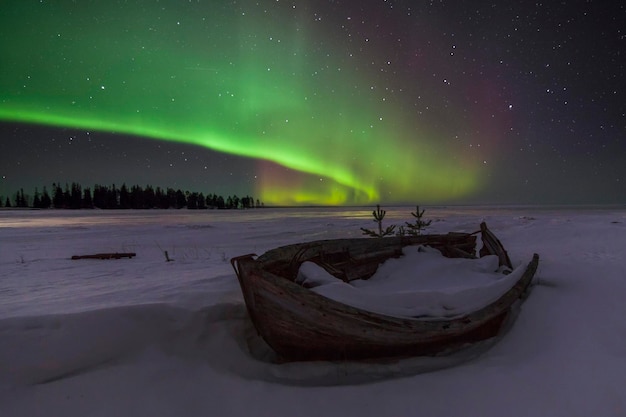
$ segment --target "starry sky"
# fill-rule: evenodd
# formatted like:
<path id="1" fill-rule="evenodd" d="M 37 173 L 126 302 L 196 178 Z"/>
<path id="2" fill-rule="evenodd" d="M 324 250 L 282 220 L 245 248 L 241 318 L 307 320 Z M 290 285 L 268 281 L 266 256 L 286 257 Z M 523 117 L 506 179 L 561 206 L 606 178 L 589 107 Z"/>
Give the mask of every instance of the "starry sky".
<path id="1" fill-rule="evenodd" d="M 0 21 L 0 195 L 7 196 L 22 188 L 31 195 L 35 187 L 57 183 L 152 185 L 207 193 L 250 195 L 269 204 L 609 204 L 626 204 L 626 78 L 626 7 L 621 2 L 581 1 L 538 1 L 248 0 L 3 0 Z"/>

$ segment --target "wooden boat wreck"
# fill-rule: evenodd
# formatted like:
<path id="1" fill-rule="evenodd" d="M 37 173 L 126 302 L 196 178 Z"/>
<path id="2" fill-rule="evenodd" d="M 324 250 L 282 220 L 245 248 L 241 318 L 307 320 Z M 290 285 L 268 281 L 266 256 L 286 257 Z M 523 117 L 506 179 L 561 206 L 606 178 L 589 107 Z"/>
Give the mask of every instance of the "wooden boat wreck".
<path id="1" fill-rule="evenodd" d="M 231 262 L 239 281 L 250 318 L 260 335 L 282 360 L 359 360 L 398 357 L 441 355 L 456 351 L 470 344 L 497 336 L 512 313 L 513 307 L 525 297 L 537 268 L 539 258 L 536 253 L 514 285 L 496 300 L 483 307 L 462 316 L 449 318 L 427 317 L 395 317 L 357 308 L 320 295 L 297 283 L 296 278 L 300 265 L 307 261 L 315 262 L 336 277 L 347 282 L 371 277 L 381 263 L 390 258 L 402 256 L 402 247 L 410 245 L 425 245 L 438 249 L 447 258 L 475 258 L 477 234 L 481 235 L 484 244 L 478 255 L 498 255 L 500 265 L 511 267 L 511 262 L 500 242 L 483 222 L 479 233 L 456 233 L 370 239 L 364 238 L 325 240 L 289 245 L 271 250 L 255 259 L 255 255 L 245 255 L 233 258 Z"/>

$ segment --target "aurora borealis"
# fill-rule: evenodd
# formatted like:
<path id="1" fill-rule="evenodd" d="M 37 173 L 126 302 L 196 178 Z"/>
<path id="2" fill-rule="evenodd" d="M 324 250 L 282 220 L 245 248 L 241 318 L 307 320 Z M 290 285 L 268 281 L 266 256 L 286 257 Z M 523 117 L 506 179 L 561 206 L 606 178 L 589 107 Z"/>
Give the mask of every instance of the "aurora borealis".
<path id="1" fill-rule="evenodd" d="M 538 6 L 497 6 L 481 1 L 457 8 L 452 2 L 368 1 L 157 1 L 54 1 L 10 0 L 3 3 L 0 19 L 0 121 L 7 126 L 39 125 L 55 129 L 88 132 L 94 141 L 98 134 L 114 134 L 117 139 L 105 146 L 116 148 L 147 138 L 205 159 L 205 165 L 229 157 L 248 180 L 231 184 L 240 193 L 251 193 L 270 204 L 304 204 L 429 203 L 509 199 L 532 196 L 528 190 L 536 184 L 542 197 L 587 185 L 591 191 L 600 189 L 592 180 L 597 175 L 603 193 L 618 192 L 626 178 L 616 153 L 624 151 L 624 119 L 623 64 L 611 59 L 614 48 L 624 47 L 624 33 L 605 22 L 602 36 L 616 43 L 594 48 L 597 68 L 580 59 L 594 45 L 578 44 L 580 29 L 612 14 L 592 5 L 548 11 Z M 19 173 L 43 158 L 29 144 L 51 140 L 43 136 L 25 141 L 17 134 L 0 138 L 4 195 L 23 185 Z M 64 171 L 37 175 L 39 183 L 75 180 L 109 183 L 108 172 L 74 170 L 68 160 Z M 144 161 L 120 157 L 114 168 L 130 183 L 150 180 Z M 193 183 L 204 172 L 182 167 L 177 181 Z M 225 170 L 203 181 L 207 185 L 231 180 Z M 607 81 L 597 81 L 596 90 L 587 76 L 593 69 Z M 103 144 L 93 145 L 89 158 L 97 159 Z M 582 168 L 585 180 L 573 186 L 568 181 L 580 174 Z M 57 143 L 45 157 L 54 158 L 63 146 Z M 166 167 L 150 164 L 149 172 L 166 171 Z M 163 148 L 153 144 L 145 147 L 147 154 Z M 543 186 L 554 180 L 553 191 Z"/>

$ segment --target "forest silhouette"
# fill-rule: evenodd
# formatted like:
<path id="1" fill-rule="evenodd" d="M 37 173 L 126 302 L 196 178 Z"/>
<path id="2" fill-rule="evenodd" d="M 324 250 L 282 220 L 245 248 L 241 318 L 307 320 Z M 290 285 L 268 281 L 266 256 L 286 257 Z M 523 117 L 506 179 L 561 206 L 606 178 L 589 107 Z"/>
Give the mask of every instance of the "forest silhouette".
<path id="1" fill-rule="evenodd" d="M 71 185 L 66 183 L 64 187 L 54 182 L 50 193 L 45 185 L 40 193 L 36 187 L 32 197 L 27 195 L 22 188 L 11 197 L 0 197 L 0 207 L 10 208 L 63 209 L 180 209 L 242 209 L 259 208 L 265 206 L 262 202 L 249 196 L 241 197 L 235 195 L 224 197 L 220 195 L 210 193 L 206 195 L 201 192 L 184 191 L 179 189 L 134 185 L 129 188 L 125 183 L 118 187 L 113 184 L 109 186 L 105 185 L 96 185 L 92 188 L 84 188 L 78 183 L 72 181 Z"/>

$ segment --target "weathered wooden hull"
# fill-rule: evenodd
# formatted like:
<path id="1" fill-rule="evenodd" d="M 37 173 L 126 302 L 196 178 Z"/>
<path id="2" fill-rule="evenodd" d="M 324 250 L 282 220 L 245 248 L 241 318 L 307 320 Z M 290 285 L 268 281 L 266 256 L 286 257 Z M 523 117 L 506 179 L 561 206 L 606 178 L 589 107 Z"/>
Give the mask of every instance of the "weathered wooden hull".
<path id="1" fill-rule="evenodd" d="M 285 360 L 354 360 L 391 357 L 435 355 L 455 350 L 467 344 L 496 336 L 510 313 L 513 305 L 524 296 L 535 273 L 538 263 L 538 255 L 534 255 L 521 279 L 506 293 L 494 302 L 470 314 L 453 319 L 409 318 L 391 317 L 349 306 L 320 295 L 294 282 L 296 272 L 302 262 L 312 260 L 333 270 L 336 275 L 348 280 L 371 276 L 380 262 L 387 258 L 400 256 L 402 246 L 425 243 L 437 247 L 449 257 L 474 255 L 470 245 L 475 246 L 475 236 L 466 234 L 451 234 L 377 239 L 348 239 L 311 242 L 274 249 L 255 259 L 250 255 L 234 258 L 232 262 L 237 274 L 250 317 L 261 337 Z"/>

